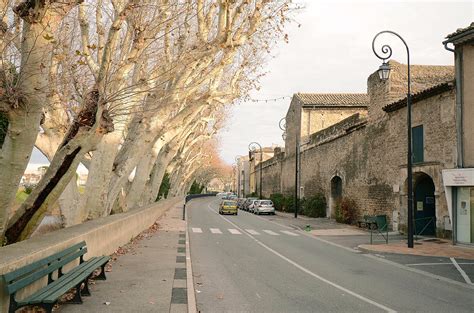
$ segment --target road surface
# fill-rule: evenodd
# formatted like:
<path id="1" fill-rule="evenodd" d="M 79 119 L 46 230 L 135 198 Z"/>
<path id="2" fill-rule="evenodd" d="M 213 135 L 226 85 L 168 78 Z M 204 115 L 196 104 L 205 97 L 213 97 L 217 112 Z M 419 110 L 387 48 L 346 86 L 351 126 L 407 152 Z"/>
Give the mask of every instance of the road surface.
<path id="1" fill-rule="evenodd" d="M 193 200 L 186 205 L 187 210 L 191 257 L 198 310 L 204 312 L 474 312 L 474 288 L 453 284 L 407 270 L 347 248 L 338 247 L 308 236 L 303 232 L 274 223 L 267 218 L 240 211 L 238 216 L 222 216 L 217 213 L 220 199 L 212 197 Z"/>

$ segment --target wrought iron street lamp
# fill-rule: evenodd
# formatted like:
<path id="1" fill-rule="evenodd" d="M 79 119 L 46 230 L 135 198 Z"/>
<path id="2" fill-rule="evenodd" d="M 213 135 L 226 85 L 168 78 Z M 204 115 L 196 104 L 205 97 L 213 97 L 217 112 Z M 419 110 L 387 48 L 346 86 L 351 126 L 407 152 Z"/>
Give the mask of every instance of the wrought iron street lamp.
<path id="1" fill-rule="evenodd" d="M 241 197 L 240 190 L 241 192 L 240 184 L 241 186 L 240 173 L 240 164 L 241 164 L 240 160 L 240 156 L 236 156 L 235 158 L 237 169 L 237 196 L 240 198 L 244 197 L 242 195 Z"/>
<path id="2" fill-rule="evenodd" d="M 403 38 L 398 34 L 392 31 L 384 30 L 375 35 L 372 42 L 372 48 L 375 55 L 383 61 L 383 62 L 378 71 L 379 78 L 384 81 L 388 80 L 390 73 L 390 66 L 386 61 L 392 56 L 392 48 L 386 44 L 381 47 L 381 54 L 377 53 L 375 46 L 375 42 L 378 37 L 383 34 L 390 34 L 396 36 L 402 41 L 406 48 L 407 56 L 407 74 L 408 78 L 407 99 L 407 175 L 408 193 L 407 197 L 408 207 L 408 248 L 414 248 L 413 235 L 413 217 L 414 213 L 413 202 L 413 183 L 412 154 L 412 148 L 411 107 L 411 87 L 410 64 L 410 58 L 409 47 Z"/>
<path id="3" fill-rule="evenodd" d="M 262 199 L 262 171 L 263 167 L 262 166 L 263 156 L 263 152 L 262 147 L 259 143 L 255 142 L 251 142 L 248 147 L 249 151 L 256 151 L 257 146 L 259 147 L 260 153 L 260 171 L 259 194 L 259 198 Z"/>
<path id="4" fill-rule="evenodd" d="M 299 137 L 298 129 L 295 134 L 295 173 L 294 202 L 294 217 L 297 218 L 298 216 L 298 203 L 299 201 L 298 195 L 299 175 L 299 152 L 300 148 Z M 283 132 L 282 136 L 283 140 L 286 140 L 287 136 L 286 123 L 286 119 L 284 116 L 279 122 L 279 127 Z M 295 116 L 297 115 L 296 113 Z"/>

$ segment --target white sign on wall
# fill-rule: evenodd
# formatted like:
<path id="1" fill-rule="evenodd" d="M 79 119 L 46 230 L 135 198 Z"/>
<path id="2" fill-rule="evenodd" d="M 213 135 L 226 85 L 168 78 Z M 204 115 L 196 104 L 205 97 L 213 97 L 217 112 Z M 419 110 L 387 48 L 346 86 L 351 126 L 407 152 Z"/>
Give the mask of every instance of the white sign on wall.
<path id="1" fill-rule="evenodd" d="M 474 171 L 473 167 L 468 169 L 450 169 L 444 170 L 442 171 L 443 179 L 444 186 L 474 186 Z"/>

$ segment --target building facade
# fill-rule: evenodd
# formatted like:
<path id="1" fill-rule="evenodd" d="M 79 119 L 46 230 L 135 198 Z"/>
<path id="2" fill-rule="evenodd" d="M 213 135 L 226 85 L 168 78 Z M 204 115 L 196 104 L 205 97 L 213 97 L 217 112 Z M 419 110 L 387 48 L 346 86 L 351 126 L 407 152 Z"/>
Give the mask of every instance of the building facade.
<path id="1" fill-rule="evenodd" d="M 474 244 L 474 127 L 472 127 L 472 122 L 474 118 L 474 22 L 468 27 L 457 31 L 447 36 L 446 40 L 444 43 L 446 48 L 454 53 L 456 72 L 456 102 L 455 107 L 457 142 L 456 144 L 457 164 L 455 168 L 443 170 L 443 180 L 448 209 L 453 221 L 453 238 L 455 242 L 470 244 Z"/>
<path id="2" fill-rule="evenodd" d="M 367 82 L 367 94 L 295 94 L 286 117 L 286 133 L 285 150 L 263 163 L 264 195 L 268 197 L 273 193 L 293 194 L 296 186 L 301 196 L 308 197 L 322 192 L 328 202 L 327 215 L 332 217 L 338 200 L 344 197 L 354 200 L 356 204 L 356 216 L 386 214 L 393 229 L 405 232 L 407 223 L 407 109 L 406 105 L 407 81 L 407 66 L 391 60 L 391 75 L 388 81 L 381 81 L 376 72 L 369 76 Z M 455 45 L 456 66 L 433 66 L 411 65 L 412 97 L 412 131 L 415 234 L 430 236 L 452 237 L 459 242 L 472 243 L 474 223 L 474 175 L 474 131 L 468 122 L 474 118 L 474 51 L 473 47 L 474 25 L 448 36 L 448 42 Z M 297 145 L 299 149 L 299 176 L 297 181 L 295 175 Z"/>

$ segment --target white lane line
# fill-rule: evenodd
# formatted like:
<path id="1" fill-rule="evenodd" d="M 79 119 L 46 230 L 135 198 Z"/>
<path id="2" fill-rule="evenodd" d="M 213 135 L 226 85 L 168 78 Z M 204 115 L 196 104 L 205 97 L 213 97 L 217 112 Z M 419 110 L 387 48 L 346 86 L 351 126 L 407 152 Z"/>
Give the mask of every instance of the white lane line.
<path id="1" fill-rule="evenodd" d="M 283 230 L 279 231 L 281 232 L 288 235 L 293 236 L 298 236 L 300 235 L 289 231 Z"/>
<path id="2" fill-rule="evenodd" d="M 441 265 L 453 265 L 452 261 L 451 263 L 421 263 L 407 264 L 404 265 L 408 266 L 424 266 Z M 456 261 L 458 265 L 474 265 L 474 263 L 461 263 Z"/>
<path id="3" fill-rule="evenodd" d="M 235 229 L 228 229 L 228 231 L 232 234 L 242 234 L 239 230 Z"/>
<path id="4" fill-rule="evenodd" d="M 315 278 L 332 286 L 365 302 L 391 313 L 396 313 L 397 311 L 389 308 L 383 305 L 363 296 L 352 291 L 335 283 L 328 280 L 314 273 L 290 259 L 279 253 L 263 243 L 248 233 L 243 233 L 252 239 L 258 244 L 264 248 L 282 259 L 292 265 L 304 272 Z M 225 217 L 223 216 L 219 216 L 223 219 L 232 225 L 237 229 L 243 230 L 240 227 Z"/>
<path id="5" fill-rule="evenodd" d="M 252 229 L 246 229 L 244 230 L 253 235 L 259 235 L 261 234 L 256 231 Z"/>
<path id="6" fill-rule="evenodd" d="M 211 233 L 216 234 L 222 234 L 222 231 L 220 229 L 216 228 L 210 228 Z"/>
<path id="7" fill-rule="evenodd" d="M 270 235 L 276 236 L 280 235 L 279 234 L 270 230 L 264 230 L 262 231 Z"/>
<path id="8" fill-rule="evenodd" d="M 195 295 L 195 290 L 194 286 L 192 264 L 190 248 L 190 239 L 188 228 L 188 214 L 189 213 L 185 212 L 185 225 L 186 239 L 185 243 L 186 247 L 186 272 L 187 280 L 186 278 L 187 290 L 187 298 L 188 306 L 187 304 L 188 313 L 197 313 L 197 305 Z"/>
<path id="9" fill-rule="evenodd" d="M 451 257 L 450 259 L 453 264 L 459 272 L 466 282 L 466 283 L 470 285 L 474 285 L 467 274 L 465 272 L 459 265 L 455 259 Z"/>
<path id="10" fill-rule="evenodd" d="M 200 228 L 192 228 L 193 233 L 202 233 L 202 229 Z"/>

